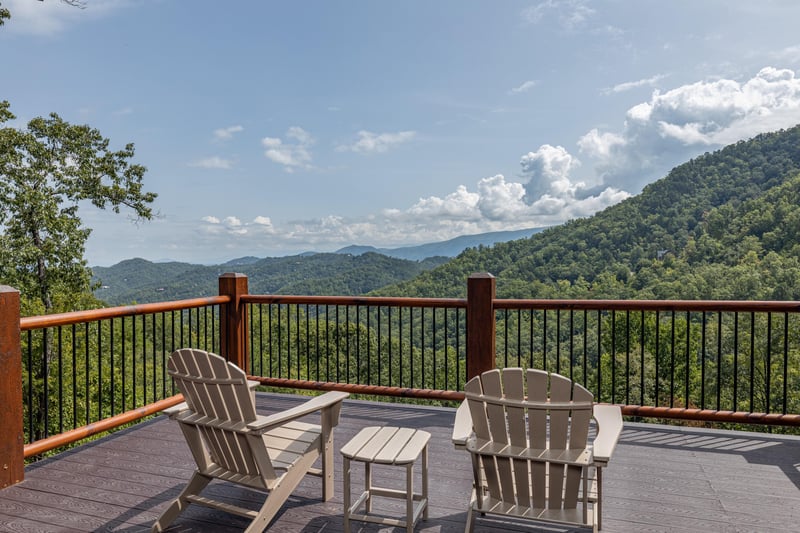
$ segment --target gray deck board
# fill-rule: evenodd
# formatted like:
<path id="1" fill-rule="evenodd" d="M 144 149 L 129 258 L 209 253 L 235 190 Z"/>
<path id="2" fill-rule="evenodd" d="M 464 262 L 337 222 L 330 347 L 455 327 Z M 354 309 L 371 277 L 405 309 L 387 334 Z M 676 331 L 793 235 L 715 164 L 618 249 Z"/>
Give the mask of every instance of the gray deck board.
<path id="1" fill-rule="evenodd" d="M 800 438 L 748 433 L 627 423 L 622 437 L 605 477 L 604 532 L 800 532 Z M 25 482 L 0 491 L 0 532 L 66 533 L 92 531 L 145 532 L 168 502 L 178 494 L 195 467 L 177 424 L 160 417 L 27 467 Z M 364 426 L 389 424 L 424 429 L 430 432 L 430 518 L 417 526 L 419 532 L 462 532 L 471 485 L 471 469 L 467 453 L 454 451 L 449 439 L 455 410 L 451 409 L 346 400 L 341 421 L 335 432 L 336 456 L 336 495 L 330 502 L 321 502 L 319 479 L 305 479 L 272 523 L 271 531 L 306 533 L 342 531 L 341 458 L 337 450 Z M 176 533 L 241 531 L 246 524 L 245 519 L 193 505 L 169 529 Z M 571 530 L 478 518 L 475 532 L 567 531 Z M 256 508 L 264 498 L 257 493 L 222 483 L 208 488 L 218 497 Z M 267 414 L 287 409 L 305 399 L 297 395 L 257 394 L 259 412 Z M 399 468 L 375 466 L 374 477 L 386 486 L 401 488 L 404 481 Z M 354 521 L 354 531 L 373 532 L 393 529 Z M 353 484 L 357 490 L 364 480 L 360 463 L 354 463 Z M 402 513 L 401 502 L 380 502 L 386 512 Z"/>

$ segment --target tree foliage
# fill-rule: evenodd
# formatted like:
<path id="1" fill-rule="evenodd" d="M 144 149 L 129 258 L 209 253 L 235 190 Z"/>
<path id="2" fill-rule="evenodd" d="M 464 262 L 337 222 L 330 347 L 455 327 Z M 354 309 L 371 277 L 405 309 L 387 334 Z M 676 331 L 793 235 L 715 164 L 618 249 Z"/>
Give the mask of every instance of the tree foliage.
<path id="1" fill-rule="evenodd" d="M 83 257 L 85 243 L 91 231 L 83 225 L 79 213 L 80 207 L 90 204 L 99 209 L 110 209 L 118 214 L 125 207 L 141 220 L 154 217 L 150 206 L 157 194 L 144 191 L 142 181 L 146 168 L 131 162 L 135 148 L 132 143 L 117 151 L 109 150 L 109 141 L 97 130 L 86 125 L 72 125 L 53 112 L 48 118 L 38 117 L 30 121 L 25 128 L 0 127 L 0 275 L 0 282 L 17 287 L 24 298 L 39 303 L 44 313 L 54 310 L 58 295 L 89 294 L 91 274 Z M 8 101 L 0 103 L 0 124 L 13 118 Z"/>

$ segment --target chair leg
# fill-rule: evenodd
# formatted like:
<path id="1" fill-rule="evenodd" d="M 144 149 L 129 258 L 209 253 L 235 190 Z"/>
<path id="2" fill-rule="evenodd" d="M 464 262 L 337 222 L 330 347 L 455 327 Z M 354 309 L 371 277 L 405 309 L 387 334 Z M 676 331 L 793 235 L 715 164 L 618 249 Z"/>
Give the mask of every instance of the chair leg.
<path id="1" fill-rule="evenodd" d="M 280 482 L 270 491 L 266 500 L 254 519 L 244 532 L 247 533 L 260 533 L 264 531 L 280 509 L 302 480 L 306 473 L 313 463 L 315 458 L 311 455 L 306 455 L 286 472 Z"/>
<path id="2" fill-rule="evenodd" d="M 195 471 L 189 482 L 178 497 L 172 503 L 160 516 L 154 524 L 152 528 L 152 532 L 161 532 L 171 524 L 183 510 L 187 508 L 191 503 L 185 498 L 190 495 L 198 495 L 210 482 L 212 479 Z"/>
<path id="3" fill-rule="evenodd" d="M 472 533 L 474 529 L 474 510 L 477 499 L 476 492 L 473 488 L 471 499 L 469 504 L 469 508 L 465 528 L 465 533 Z"/>
<path id="4" fill-rule="evenodd" d="M 597 500 L 595 504 L 597 511 L 597 519 L 596 521 L 598 530 L 602 528 L 602 468 L 598 466 L 596 470 Z"/>
<path id="5" fill-rule="evenodd" d="M 344 533 L 350 533 L 351 495 L 351 462 L 349 458 L 343 456 L 343 491 L 344 513 L 343 521 L 344 529 Z"/>
<path id="6" fill-rule="evenodd" d="M 322 471 L 322 497 L 323 501 L 327 501 L 334 497 L 334 455 L 333 432 L 327 429 L 327 425 L 323 425 L 324 430 L 320 438 Z"/>

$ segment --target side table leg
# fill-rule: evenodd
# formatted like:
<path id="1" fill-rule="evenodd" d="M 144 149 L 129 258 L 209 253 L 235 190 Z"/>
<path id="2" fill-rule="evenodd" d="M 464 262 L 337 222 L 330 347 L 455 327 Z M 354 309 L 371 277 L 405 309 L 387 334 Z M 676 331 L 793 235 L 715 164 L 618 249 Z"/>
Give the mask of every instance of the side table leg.
<path id="1" fill-rule="evenodd" d="M 414 521 L 414 509 L 413 486 L 413 462 L 406 465 L 406 473 L 407 477 L 406 488 L 406 527 L 407 533 L 413 533 Z"/>
<path id="2" fill-rule="evenodd" d="M 366 508 L 366 512 L 368 513 L 372 511 L 372 474 L 371 463 L 367 461 L 365 464 L 365 490 L 367 491 Z"/>
<path id="3" fill-rule="evenodd" d="M 424 500 L 423 519 L 426 520 L 428 519 L 428 507 L 429 509 L 428 500 L 428 449 L 427 444 L 423 447 L 422 456 L 422 496 Z"/>

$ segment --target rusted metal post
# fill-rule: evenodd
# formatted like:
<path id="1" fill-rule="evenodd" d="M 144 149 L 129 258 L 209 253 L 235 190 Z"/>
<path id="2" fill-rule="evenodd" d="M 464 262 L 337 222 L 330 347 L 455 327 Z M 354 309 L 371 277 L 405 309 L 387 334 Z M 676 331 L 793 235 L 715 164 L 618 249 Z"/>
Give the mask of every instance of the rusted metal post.
<path id="1" fill-rule="evenodd" d="M 467 360 L 466 364 L 467 380 L 495 367 L 495 346 L 496 334 L 495 315 L 493 303 L 496 292 L 496 280 L 494 276 L 488 273 L 475 273 L 468 278 L 467 297 Z"/>
<path id="2" fill-rule="evenodd" d="M 230 296 L 231 300 L 228 304 L 222 305 L 220 310 L 221 330 L 221 355 L 247 372 L 248 367 L 247 316 L 246 305 L 241 302 L 241 296 L 248 294 L 248 279 L 246 275 L 238 273 L 224 273 L 219 278 L 219 295 Z"/>
<path id="3" fill-rule="evenodd" d="M 20 292 L 11 287 L 0 285 L 0 489 L 21 482 L 24 478 L 24 452 L 22 374 L 20 332 Z"/>

